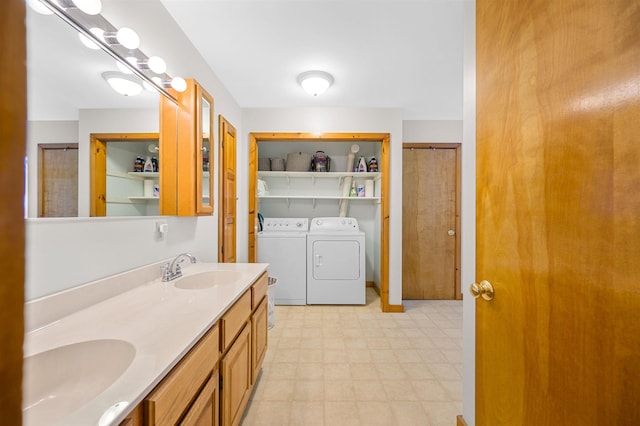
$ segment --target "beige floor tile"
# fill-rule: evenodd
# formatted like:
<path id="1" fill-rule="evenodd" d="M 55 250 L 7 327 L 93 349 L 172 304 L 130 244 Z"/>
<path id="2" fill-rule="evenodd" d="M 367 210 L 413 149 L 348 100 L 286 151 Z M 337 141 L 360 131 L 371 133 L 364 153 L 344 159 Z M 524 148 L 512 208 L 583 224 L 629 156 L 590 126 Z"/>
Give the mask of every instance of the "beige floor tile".
<path id="1" fill-rule="evenodd" d="M 293 401 L 324 401 L 324 380 L 297 380 L 295 383 L 295 388 L 293 396 Z"/>
<path id="2" fill-rule="evenodd" d="M 263 367 L 263 374 L 264 380 L 278 380 L 287 379 L 292 380 L 296 378 L 297 370 L 295 366 L 288 363 L 271 363 Z"/>
<path id="3" fill-rule="evenodd" d="M 280 363 L 278 362 L 289 363 L 297 363 L 299 360 L 299 349 L 291 349 L 287 348 L 283 349 L 279 348 L 274 350 L 274 357 L 273 362 Z"/>
<path id="4" fill-rule="evenodd" d="M 423 401 L 452 401 L 452 399 L 449 395 L 445 388 L 436 380 L 411 380 L 411 383 L 415 391 L 417 398 Z"/>
<path id="5" fill-rule="evenodd" d="M 370 338 L 366 338 L 366 344 L 369 349 L 391 349 L 390 343 L 386 337 L 368 337 Z"/>
<path id="6" fill-rule="evenodd" d="M 304 363 L 316 362 L 320 363 L 323 362 L 323 349 L 299 349 L 299 362 Z"/>
<path id="7" fill-rule="evenodd" d="M 429 363 L 428 366 L 429 370 L 433 373 L 433 375 L 436 379 L 445 380 L 457 380 L 461 381 L 462 378 L 457 370 L 454 365 L 447 363 Z"/>
<path id="8" fill-rule="evenodd" d="M 376 364 L 375 366 L 377 369 L 378 377 L 382 380 L 403 380 L 408 379 L 413 376 L 408 376 L 406 372 L 399 363 L 386 363 L 382 364 Z M 403 386 L 407 387 L 406 383 L 403 383 Z"/>
<path id="9" fill-rule="evenodd" d="M 419 356 L 423 362 L 430 363 L 444 363 L 448 362 L 447 358 L 442 350 L 436 349 L 418 349 Z"/>
<path id="10" fill-rule="evenodd" d="M 353 386 L 351 380 L 325 380 L 325 389 L 324 387 L 326 401 L 355 401 L 355 394 Z"/>
<path id="11" fill-rule="evenodd" d="M 411 363 L 423 361 L 416 349 L 397 349 L 393 352 L 395 352 L 396 357 L 400 363 Z"/>
<path id="12" fill-rule="evenodd" d="M 429 425 L 429 418 L 421 402 L 415 401 L 396 401 L 391 404 L 391 408 L 395 418 L 395 423 L 399 426 L 425 426 Z M 452 426 L 455 423 L 451 423 Z"/>
<path id="13" fill-rule="evenodd" d="M 300 346 L 301 336 L 293 337 L 288 337 L 284 336 L 279 339 L 279 342 L 277 348 L 280 349 L 299 349 Z M 292 329 L 292 330 L 296 331 L 300 331 L 298 330 Z"/>
<path id="14" fill-rule="evenodd" d="M 324 366 L 324 380 L 351 380 L 352 378 L 350 366 L 348 363 L 325 363 Z"/>
<path id="15" fill-rule="evenodd" d="M 353 380 L 379 380 L 378 369 L 375 364 L 369 363 L 358 363 L 354 364 L 351 364 L 350 369 Z"/>
<path id="16" fill-rule="evenodd" d="M 445 389 L 452 400 L 457 401 L 462 401 L 462 384 L 461 380 L 440 380 L 440 383 Z"/>
<path id="17" fill-rule="evenodd" d="M 404 363 L 400 364 L 401 367 L 405 372 L 410 380 L 417 380 L 434 379 L 433 375 L 428 367 L 428 363 L 422 362 L 418 363 Z"/>
<path id="18" fill-rule="evenodd" d="M 291 402 L 275 401 L 271 401 L 267 402 L 263 401 L 254 401 L 245 413 L 245 416 L 241 423 L 244 426 L 285 426 L 289 425 L 289 421 Z"/>
<path id="19" fill-rule="evenodd" d="M 355 380 L 352 382 L 356 400 L 361 401 L 386 401 L 387 399 L 386 393 L 384 387 L 380 381 L 376 380 Z"/>
<path id="20" fill-rule="evenodd" d="M 293 401 L 291 404 L 289 422 L 289 426 L 324 426 L 324 401 Z"/>
<path id="21" fill-rule="evenodd" d="M 412 387 L 408 386 L 406 382 L 397 380 L 383 380 L 382 383 L 386 393 L 388 401 L 414 401 L 418 400 L 416 393 Z"/>
<path id="22" fill-rule="evenodd" d="M 325 425 L 329 426 L 368 426 L 365 424 L 361 424 L 358 412 L 358 404 L 354 401 L 325 401 L 324 413 Z"/>
<path id="23" fill-rule="evenodd" d="M 300 342 L 299 347 L 301 349 L 319 349 L 323 347 L 323 339 L 320 337 L 305 337 L 303 336 Z"/>
<path id="24" fill-rule="evenodd" d="M 343 349 L 323 349 L 323 362 L 328 363 L 344 363 L 348 362 L 347 352 Z"/>
<path id="25" fill-rule="evenodd" d="M 349 362 L 353 364 L 356 363 L 372 363 L 371 351 L 368 349 L 347 349 L 347 357 Z"/>
<path id="26" fill-rule="evenodd" d="M 346 349 L 345 340 L 343 337 L 326 337 L 324 338 L 323 339 L 323 348 L 328 349 Z"/>
<path id="27" fill-rule="evenodd" d="M 264 385 L 264 389 L 261 396 L 261 401 L 289 401 L 293 400 L 294 388 L 296 381 L 292 380 L 276 380 L 275 379 L 271 380 L 265 381 Z"/>
<path id="28" fill-rule="evenodd" d="M 351 338 L 347 340 L 345 340 L 345 345 L 347 349 L 365 349 L 368 347 L 366 338 L 361 338 L 357 337 L 355 338 Z"/>
<path id="29" fill-rule="evenodd" d="M 324 380 L 324 364 L 315 362 L 317 363 L 300 363 L 297 365 L 296 376 L 296 380 Z M 292 368 L 296 368 L 295 364 Z"/>
<path id="30" fill-rule="evenodd" d="M 372 360 L 375 363 L 381 364 L 392 363 L 397 363 L 398 359 L 393 349 L 374 349 L 370 351 Z"/>
<path id="31" fill-rule="evenodd" d="M 457 404 L 450 402 L 423 402 L 423 407 L 426 412 L 431 424 L 435 426 L 446 425 L 452 425 L 456 424 L 456 416 L 462 413 Z"/>
<path id="32" fill-rule="evenodd" d="M 394 416 L 389 403 L 384 402 L 358 401 L 358 412 L 360 420 L 360 424 L 370 426 L 386 426 L 393 425 L 395 422 Z"/>

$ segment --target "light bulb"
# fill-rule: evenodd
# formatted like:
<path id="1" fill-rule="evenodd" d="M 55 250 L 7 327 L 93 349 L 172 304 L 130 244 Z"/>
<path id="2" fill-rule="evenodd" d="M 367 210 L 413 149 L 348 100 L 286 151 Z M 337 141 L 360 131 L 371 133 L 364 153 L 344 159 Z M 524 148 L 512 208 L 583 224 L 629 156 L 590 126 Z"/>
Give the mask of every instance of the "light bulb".
<path id="1" fill-rule="evenodd" d="M 157 56 L 153 56 L 149 58 L 147 63 L 149 68 L 152 71 L 157 74 L 164 74 L 167 68 L 166 63 L 161 57 Z"/>
<path id="2" fill-rule="evenodd" d="M 171 81 L 171 87 L 175 90 L 179 92 L 183 92 L 185 91 L 187 87 L 187 83 L 186 82 L 183 78 L 179 77 L 174 77 Z"/>
<path id="3" fill-rule="evenodd" d="M 45 4 L 38 0 L 27 0 L 27 3 L 30 8 L 34 11 L 40 14 L 45 15 L 52 15 L 54 12 L 48 8 Z"/>
<path id="4" fill-rule="evenodd" d="M 330 87 L 333 82 L 333 77 L 329 74 L 325 72 L 321 71 L 310 71 L 302 73 L 298 77 L 298 83 L 303 87 L 305 91 L 311 95 L 316 96 L 320 95 L 326 91 Z"/>
<path id="5" fill-rule="evenodd" d="M 116 38 L 119 44 L 129 49 L 137 49 L 140 44 L 140 39 L 135 31 L 127 27 L 123 27 L 117 31 Z"/>
<path id="6" fill-rule="evenodd" d="M 83 45 L 90 49 L 95 50 L 99 50 L 101 47 L 88 37 L 81 33 L 79 33 L 79 38 Z M 96 27 L 92 27 L 89 31 L 95 35 L 98 39 L 103 39 L 104 30 Z"/>
<path id="7" fill-rule="evenodd" d="M 101 0 L 72 0 L 73 4 L 80 10 L 85 13 L 89 15 L 96 15 L 100 13 L 102 8 Z"/>

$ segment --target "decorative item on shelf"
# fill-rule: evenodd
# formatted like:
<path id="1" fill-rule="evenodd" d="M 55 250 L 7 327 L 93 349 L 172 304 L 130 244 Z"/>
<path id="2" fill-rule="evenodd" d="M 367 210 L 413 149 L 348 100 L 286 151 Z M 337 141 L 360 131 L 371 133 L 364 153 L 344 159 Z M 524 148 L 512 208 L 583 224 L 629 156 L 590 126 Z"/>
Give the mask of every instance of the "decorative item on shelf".
<path id="1" fill-rule="evenodd" d="M 270 171 L 271 169 L 271 160 L 268 158 L 259 158 L 258 161 L 258 171 Z"/>
<path id="2" fill-rule="evenodd" d="M 285 162 L 283 158 L 272 158 L 270 159 L 271 169 L 273 171 L 284 171 L 285 169 Z"/>
<path id="3" fill-rule="evenodd" d="M 371 157 L 371 158 L 368 164 L 368 168 L 369 172 L 378 172 L 378 165 L 377 161 L 375 157 Z"/>
<path id="4" fill-rule="evenodd" d="M 322 151 L 316 151 L 313 157 L 311 164 L 311 170 L 317 172 L 329 172 L 329 166 L 330 158 Z"/>
<path id="5" fill-rule="evenodd" d="M 312 159 L 310 154 L 301 152 L 295 152 L 287 154 L 286 167 L 286 171 L 298 171 L 305 172 L 310 170 L 310 166 L 312 163 Z"/>
<path id="6" fill-rule="evenodd" d="M 141 156 L 137 156 L 134 162 L 134 166 L 133 171 L 136 172 L 143 172 L 144 166 L 144 160 Z"/>

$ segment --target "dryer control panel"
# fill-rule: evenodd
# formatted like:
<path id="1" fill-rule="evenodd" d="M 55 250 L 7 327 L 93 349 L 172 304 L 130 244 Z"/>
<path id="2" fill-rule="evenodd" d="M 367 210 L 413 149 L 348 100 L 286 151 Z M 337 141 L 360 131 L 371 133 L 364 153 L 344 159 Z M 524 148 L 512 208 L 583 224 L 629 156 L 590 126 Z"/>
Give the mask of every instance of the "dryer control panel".
<path id="1" fill-rule="evenodd" d="M 312 219 L 309 232 L 324 233 L 328 232 L 337 233 L 359 233 L 359 228 L 357 219 L 350 217 L 320 217 Z"/>

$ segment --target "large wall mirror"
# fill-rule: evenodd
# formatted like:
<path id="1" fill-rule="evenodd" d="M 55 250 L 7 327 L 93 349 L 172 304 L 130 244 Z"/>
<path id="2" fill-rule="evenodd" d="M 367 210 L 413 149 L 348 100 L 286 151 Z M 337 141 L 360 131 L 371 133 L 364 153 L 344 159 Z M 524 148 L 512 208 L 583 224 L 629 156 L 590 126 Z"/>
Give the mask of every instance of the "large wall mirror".
<path id="1" fill-rule="evenodd" d="M 157 173 L 163 161 L 158 142 L 160 129 L 159 92 L 155 90 L 143 90 L 135 96 L 124 96 L 116 92 L 103 77 L 104 72 L 119 70 L 115 59 L 102 50 L 92 50 L 82 44 L 77 31 L 55 14 L 42 15 L 27 7 L 27 43 L 28 105 L 26 176 L 25 210 L 27 217 L 68 217 L 97 215 L 134 216 L 159 214 L 157 198 L 163 195 Z M 106 150 L 103 168 L 106 190 L 104 214 L 93 214 L 91 207 L 91 176 L 94 158 L 91 151 L 92 140 L 102 142 Z M 109 19 L 109 0 L 102 0 L 104 17 Z M 150 173 L 143 176 L 135 173 L 146 171 Z M 149 171 L 148 162 L 156 165 Z M 141 158 L 143 163 L 141 171 L 138 165 Z"/>

